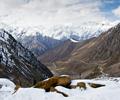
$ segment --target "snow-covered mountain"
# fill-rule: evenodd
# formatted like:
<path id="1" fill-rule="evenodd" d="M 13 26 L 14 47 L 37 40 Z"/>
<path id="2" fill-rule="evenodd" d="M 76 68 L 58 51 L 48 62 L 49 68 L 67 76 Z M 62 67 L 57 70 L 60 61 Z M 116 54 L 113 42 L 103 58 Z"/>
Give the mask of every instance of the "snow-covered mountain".
<path id="1" fill-rule="evenodd" d="M 46 36 L 54 39 L 61 40 L 72 39 L 79 40 L 83 40 L 98 36 L 101 32 L 105 31 L 115 25 L 117 23 L 103 23 L 105 22 L 97 23 L 90 22 L 86 23 L 83 23 L 80 25 L 79 26 L 75 25 L 57 25 L 49 27 L 40 26 L 26 27 L 18 27 L 14 25 L 9 26 L 5 24 L 1 23 L 0 26 L 1 27 L 2 27 L 12 32 L 11 33 L 11 34 L 18 38 L 22 38 L 26 36 L 35 36 L 39 34 L 43 36 Z"/>
<path id="2" fill-rule="evenodd" d="M 77 40 L 82 40 L 87 39 L 92 37 L 97 36 L 102 32 L 113 26 L 113 23 L 111 23 L 111 20 L 108 20 L 103 17 L 101 18 L 96 18 L 98 19 L 97 21 L 95 17 L 98 15 L 96 13 L 94 16 L 94 12 L 90 12 L 92 13 L 91 17 L 88 12 L 84 18 L 82 15 L 82 9 L 83 11 L 85 10 L 78 7 L 81 5 L 76 5 L 75 9 L 73 8 L 72 3 L 75 4 L 80 3 L 79 0 L 75 1 L 77 0 L 68 1 L 70 0 L 61 0 L 56 1 L 52 0 L 51 1 L 47 0 L 14 0 L 10 2 L 8 1 L 10 0 L 0 0 L 3 2 L 0 2 L 1 3 L 0 7 L 1 12 L 3 12 L 0 16 L 0 21 L 1 23 L 5 23 L 13 27 L 14 32 L 16 37 L 20 37 L 22 35 L 20 34 L 27 36 L 36 35 L 36 33 L 40 33 L 41 35 L 50 37 L 51 38 L 60 40 L 63 39 L 63 40 L 71 38 Z M 86 2 L 85 4 L 82 6 L 86 6 Z M 3 8 L 1 5 L 4 5 Z M 78 11 L 80 10 L 81 12 Z M 69 4 L 69 8 L 68 6 Z M 8 5 L 8 9 L 7 7 Z"/>
<path id="3" fill-rule="evenodd" d="M 9 25 L 2 23 L 0 24 L 0 28 L 2 28 L 6 30 L 11 34 L 20 42 L 27 48 L 33 52 L 34 54 L 38 56 L 42 54 L 46 51 L 51 49 L 57 46 L 62 43 L 62 41 L 69 39 L 73 42 L 76 41 L 80 41 L 88 39 L 94 37 L 96 37 L 101 33 L 105 31 L 114 25 L 116 23 L 99 23 L 87 22 L 89 23 L 84 23 L 79 26 L 73 25 L 57 25 L 49 27 L 39 26 L 27 27 L 21 27 L 14 25 Z"/>

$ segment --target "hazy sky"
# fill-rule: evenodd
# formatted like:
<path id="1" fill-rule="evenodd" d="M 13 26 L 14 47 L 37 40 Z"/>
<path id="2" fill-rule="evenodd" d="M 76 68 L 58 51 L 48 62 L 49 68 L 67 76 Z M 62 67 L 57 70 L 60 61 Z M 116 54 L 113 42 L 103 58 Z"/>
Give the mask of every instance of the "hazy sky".
<path id="1" fill-rule="evenodd" d="M 13 24 L 22 25 L 26 26 L 27 25 L 44 25 L 69 24 L 78 25 L 81 23 L 90 21 L 93 22 L 104 22 L 115 21 L 120 19 L 120 0 L 0 0 L 0 20 L 3 22 Z"/>

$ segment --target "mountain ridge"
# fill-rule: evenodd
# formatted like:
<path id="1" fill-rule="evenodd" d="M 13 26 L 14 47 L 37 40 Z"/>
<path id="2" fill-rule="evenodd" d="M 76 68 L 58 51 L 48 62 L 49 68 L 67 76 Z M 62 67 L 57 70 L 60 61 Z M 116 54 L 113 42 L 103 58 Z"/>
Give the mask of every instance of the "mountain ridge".
<path id="1" fill-rule="evenodd" d="M 8 32 L 3 29 L 0 29 L 0 60 L 0 77 L 6 77 L 13 81 L 17 84 L 19 84 L 23 86 L 31 85 L 34 84 L 34 81 L 38 81 L 43 80 L 47 78 L 52 76 L 53 75 L 47 68 L 47 67 L 37 60 L 37 59 L 29 50 L 25 48 L 11 36 Z"/>
<path id="2" fill-rule="evenodd" d="M 98 36 L 100 33 L 105 31 L 111 27 L 112 27 L 117 24 L 117 22 L 115 23 L 95 23 L 89 22 L 87 23 L 80 23 L 82 24 L 78 26 L 74 25 L 55 25 L 50 27 L 39 25 L 41 26 L 35 26 L 29 27 L 31 26 L 26 27 L 22 27 L 14 25 L 13 26 L 8 24 L 8 25 L 4 23 L 1 23 L 0 26 L 1 28 L 5 28 L 6 30 L 11 31 L 11 34 L 16 38 L 18 38 L 28 36 L 35 36 L 39 33 L 40 35 L 49 37 L 54 39 L 61 40 L 73 39 L 78 40 L 83 40 Z"/>
<path id="3" fill-rule="evenodd" d="M 63 60 L 61 60 L 65 58 L 63 55 L 63 58 L 52 62 L 51 65 L 50 63 L 46 63 L 46 65 L 48 65 L 50 69 L 59 73 L 60 74 L 68 73 L 69 74 L 73 73 L 74 74 L 78 73 L 77 75 L 81 74 L 82 75 L 78 77 L 87 78 L 93 78 L 98 76 L 102 74 L 107 74 L 110 76 L 120 76 L 119 71 L 120 73 L 119 65 L 120 59 L 119 55 L 120 55 L 119 49 L 120 49 L 119 43 L 120 45 L 120 36 L 119 38 L 120 32 L 120 24 L 117 25 L 111 28 L 97 37 L 92 39 L 89 41 L 85 40 L 86 43 L 82 45 L 81 44 L 83 43 L 81 42 L 76 43 L 77 45 L 81 45 L 81 46 L 77 46 L 77 48 L 73 50 L 73 51 L 67 59 Z M 40 60 L 44 62 L 49 62 L 52 60 L 48 59 L 48 58 L 51 53 L 51 51 L 48 55 L 44 54 L 42 58 Z M 53 65 L 54 62 L 57 67 L 52 67 Z M 57 57 L 58 56 L 53 54 L 55 53 L 52 53 L 53 55 Z M 65 50 L 68 51 L 69 51 L 69 49 Z"/>
<path id="4" fill-rule="evenodd" d="M 90 22 L 81 24 L 81 26 L 66 25 L 60 26 L 62 25 L 58 25 L 49 27 L 38 26 L 28 27 L 18 27 L 13 25 L 10 26 L 6 24 L 2 23 L 0 25 L 1 28 L 3 28 L 13 35 L 18 41 L 22 43 L 23 47 L 24 46 L 33 52 L 36 56 L 40 56 L 46 52 L 58 46 L 63 42 L 70 39 L 71 41 L 73 40 L 74 42 L 83 41 L 90 38 L 99 36 L 100 33 L 108 29 L 108 28 L 113 26 L 113 24 L 107 23 L 95 23 Z"/>

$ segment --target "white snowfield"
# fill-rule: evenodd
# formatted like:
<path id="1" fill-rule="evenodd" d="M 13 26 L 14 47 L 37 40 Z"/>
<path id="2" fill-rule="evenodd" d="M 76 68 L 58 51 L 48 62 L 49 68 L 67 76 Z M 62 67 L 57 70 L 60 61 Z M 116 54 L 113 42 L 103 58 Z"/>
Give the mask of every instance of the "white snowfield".
<path id="1" fill-rule="evenodd" d="M 67 89 L 63 87 L 59 86 L 55 88 L 69 95 L 69 97 L 65 97 L 62 95 L 55 92 L 46 92 L 42 89 L 28 88 L 20 88 L 17 92 L 13 94 L 15 85 L 10 81 L 6 79 L 0 79 L 0 85 L 4 86 L 0 89 L 0 100 L 120 100 L 120 78 L 112 78 L 108 79 L 102 79 L 86 80 L 73 80 L 72 83 L 74 85 L 78 83 L 76 82 L 85 82 L 87 85 L 87 89 L 86 90 L 82 90 L 78 88 L 74 89 Z M 87 84 L 89 83 L 97 83 L 107 85 L 104 87 L 96 88 L 92 88 Z"/>

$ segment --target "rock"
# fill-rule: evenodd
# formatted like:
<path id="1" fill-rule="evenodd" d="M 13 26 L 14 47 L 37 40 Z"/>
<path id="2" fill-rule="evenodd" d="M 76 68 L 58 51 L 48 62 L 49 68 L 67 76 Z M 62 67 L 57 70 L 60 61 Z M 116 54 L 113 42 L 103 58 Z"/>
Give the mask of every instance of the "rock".
<path id="1" fill-rule="evenodd" d="M 68 97 L 68 95 L 63 92 L 57 90 L 56 92 L 61 94 L 65 97 Z"/>
<path id="2" fill-rule="evenodd" d="M 60 76 L 59 78 L 58 76 L 57 85 L 59 86 L 63 86 L 68 88 L 70 86 L 71 82 L 71 78 L 68 76 Z"/>
<path id="3" fill-rule="evenodd" d="M 50 87 L 50 92 L 55 92 L 56 91 L 55 87 Z"/>
<path id="4" fill-rule="evenodd" d="M 71 90 L 72 89 L 74 89 L 78 86 L 76 85 L 70 85 Z"/>
<path id="5" fill-rule="evenodd" d="M 69 84 L 70 86 L 71 80 L 69 76 L 55 76 L 53 77 L 52 77 L 47 80 L 38 82 L 39 83 L 35 84 L 34 88 L 40 88 L 45 89 L 46 92 L 56 92 L 61 94 L 65 97 L 68 97 L 68 95 L 62 92 L 57 90 L 57 89 L 54 88 L 57 86 L 61 86 L 68 87 Z"/>
<path id="6" fill-rule="evenodd" d="M 15 89 L 13 90 L 15 90 L 13 94 L 17 92 L 20 87 L 21 89 L 21 86 L 20 85 L 16 85 Z"/>
<path id="7" fill-rule="evenodd" d="M 62 86 L 66 87 L 66 88 L 70 86 L 71 80 L 69 76 L 56 76 L 52 77 L 47 80 L 38 82 L 39 83 L 35 84 L 34 88 L 40 88 L 44 89 L 48 92 L 49 92 L 51 87 Z"/>
<path id="8" fill-rule="evenodd" d="M 57 83 L 57 81 L 56 77 L 53 77 L 49 79 L 44 81 L 41 81 L 36 84 L 35 84 L 34 88 L 41 88 L 46 90 L 46 92 L 49 92 L 51 87 L 55 87 Z"/>
<path id="9" fill-rule="evenodd" d="M 59 91 L 56 89 L 54 88 L 56 87 L 51 87 L 50 90 L 50 92 L 56 92 L 63 95 L 64 97 L 68 97 L 68 95 L 66 93 Z"/>
<path id="10" fill-rule="evenodd" d="M 84 89 L 85 90 L 87 88 L 85 83 L 83 82 L 78 82 L 77 85 L 77 87 L 81 88 L 79 89 Z"/>
<path id="11" fill-rule="evenodd" d="M 93 88 L 97 88 L 105 86 L 106 85 L 101 84 L 91 83 L 88 84 Z"/>

